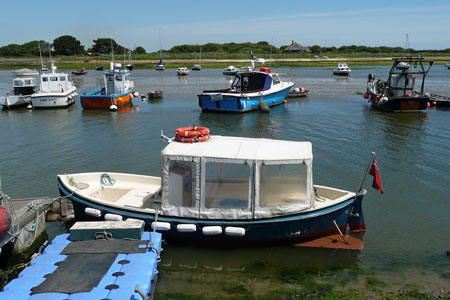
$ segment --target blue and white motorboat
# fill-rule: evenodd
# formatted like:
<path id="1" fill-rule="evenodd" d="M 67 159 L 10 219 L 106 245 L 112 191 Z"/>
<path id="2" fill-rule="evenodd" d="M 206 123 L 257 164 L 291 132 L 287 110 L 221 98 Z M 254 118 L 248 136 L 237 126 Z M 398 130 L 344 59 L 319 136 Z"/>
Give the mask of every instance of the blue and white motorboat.
<path id="1" fill-rule="evenodd" d="M 346 230 L 364 231 L 365 226 L 361 203 L 366 192 L 363 188 L 356 192 L 313 184 L 312 164 L 313 159 L 311 142 L 288 141 L 256 138 L 231 137 L 212 135 L 203 142 L 190 143 L 188 138 L 177 141 L 170 139 L 168 144 L 161 152 L 161 177 L 146 176 L 133 174 L 96 172 L 58 175 L 59 194 L 72 200 L 76 220 L 102 220 L 110 214 L 144 220 L 148 229 L 153 227 L 164 232 L 166 240 L 231 243 L 235 245 L 278 242 L 291 242 L 318 237 Z"/>
<path id="2" fill-rule="evenodd" d="M 203 111 L 243 112 L 254 110 L 266 105 L 269 107 L 284 103 L 286 96 L 294 83 L 282 81 L 276 73 L 271 72 L 270 68 L 261 67 L 256 71 L 253 57 L 251 63 L 251 68 L 237 73 L 232 83 L 230 88 L 218 90 L 205 90 L 202 94 L 198 95 L 199 101 L 199 105 Z"/>
<path id="3" fill-rule="evenodd" d="M 143 232 L 144 222 L 132 219 L 124 221 L 78 222 L 73 225 L 69 233 L 58 235 L 20 274 L 17 278 L 8 283 L 0 294 L 1 300 L 38 299 L 151 299 L 155 289 L 158 271 L 157 266 L 160 261 L 161 243 L 161 234 L 156 232 Z"/>

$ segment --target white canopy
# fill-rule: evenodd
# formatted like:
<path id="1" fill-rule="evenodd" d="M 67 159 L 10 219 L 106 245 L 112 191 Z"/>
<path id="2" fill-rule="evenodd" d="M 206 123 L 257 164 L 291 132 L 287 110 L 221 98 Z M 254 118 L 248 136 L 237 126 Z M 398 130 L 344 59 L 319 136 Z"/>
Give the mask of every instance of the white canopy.
<path id="1" fill-rule="evenodd" d="M 283 160 L 312 160 L 312 144 L 309 142 L 302 142 L 279 140 L 275 140 L 259 138 L 252 138 L 216 136 L 211 136 L 210 140 L 206 142 L 192 143 L 170 142 L 162 152 L 162 156 L 185 156 L 230 159 L 253 160 L 261 160 L 265 161 L 274 160 L 278 161 Z"/>
<path id="2" fill-rule="evenodd" d="M 312 176 L 312 146 L 310 142 L 301 142 L 255 138 L 212 136 L 208 142 L 193 143 L 171 142 L 161 151 L 162 183 L 162 209 L 165 214 L 187 217 L 225 219 L 241 219 L 264 218 L 295 213 L 310 208 L 314 205 L 313 181 Z"/>

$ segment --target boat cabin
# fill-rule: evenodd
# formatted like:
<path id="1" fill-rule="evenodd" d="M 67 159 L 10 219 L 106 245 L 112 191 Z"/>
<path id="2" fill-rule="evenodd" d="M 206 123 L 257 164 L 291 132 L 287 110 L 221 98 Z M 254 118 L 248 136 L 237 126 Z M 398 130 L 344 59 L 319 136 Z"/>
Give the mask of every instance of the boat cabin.
<path id="1" fill-rule="evenodd" d="M 388 97 L 417 96 L 423 96 L 424 92 L 424 86 L 425 78 L 429 71 L 433 63 L 433 61 L 422 59 L 424 58 L 417 58 L 407 57 L 405 58 L 396 58 L 393 65 L 390 70 L 388 78 L 386 82 L 387 95 Z M 420 81 L 421 86 L 420 89 L 415 88 L 416 79 Z M 423 64 L 428 62 L 428 68 Z"/>
<path id="2" fill-rule="evenodd" d="M 265 91 L 270 89 L 274 85 L 282 83 L 277 74 L 273 73 L 270 73 L 270 68 L 260 68 L 260 71 L 242 72 L 238 73 L 235 77 L 233 81 L 231 86 L 231 90 L 237 92 L 250 92 Z"/>
<path id="3" fill-rule="evenodd" d="M 121 94 L 128 92 L 129 90 L 133 88 L 132 83 L 130 80 L 130 72 L 127 70 L 111 70 L 113 71 L 106 72 L 104 76 L 106 92 L 106 95 L 110 95 Z"/>
<path id="4" fill-rule="evenodd" d="M 310 142 L 299 142 L 235 137 L 213 136 L 208 142 L 193 143 L 171 142 L 161 152 L 162 188 L 161 208 L 164 215 L 204 219 L 256 219 L 293 214 L 303 210 L 309 209 L 314 206 L 314 198 L 312 172 L 312 146 Z"/>
<path id="5" fill-rule="evenodd" d="M 35 78 L 15 78 L 13 81 L 14 95 L 30 95 L 36 92 L 36 82 Z"/>
<path id="6" fill-rule="evenodd" d="M 43 92 L 63 92 L 69 90 L 73 85 L 72 79 L 66 74 L 64 73 L 45 73 L 47 74 L 42 74 L 40 77 L 40 91 Z"/>

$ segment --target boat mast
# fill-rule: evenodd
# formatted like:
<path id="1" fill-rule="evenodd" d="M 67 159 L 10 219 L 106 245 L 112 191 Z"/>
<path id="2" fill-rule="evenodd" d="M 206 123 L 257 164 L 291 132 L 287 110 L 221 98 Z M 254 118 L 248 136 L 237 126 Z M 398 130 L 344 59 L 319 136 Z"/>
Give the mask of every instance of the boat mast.
<path id="1" fill-rule="evenodd" d="M 39 43 L 39 51 L 40 53 L 41 67 L 45 66 L 43 64 L 42 54 L 40 45 L 40 41 Z"/>

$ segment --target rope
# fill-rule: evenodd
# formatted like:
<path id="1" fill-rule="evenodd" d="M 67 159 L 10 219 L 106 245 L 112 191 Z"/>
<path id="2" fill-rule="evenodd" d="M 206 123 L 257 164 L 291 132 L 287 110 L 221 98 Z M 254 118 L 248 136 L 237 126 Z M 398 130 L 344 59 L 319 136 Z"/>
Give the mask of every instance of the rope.
<path id="1" fill-rule="evenodd" d="M 100 181 L 101 185 L 108 186 L 113 186 L 115 184 L 115 180 L 108 175 L 107 173 L 103 173 L 100 178 Z"/>
<path id="2" fill-rule="evenodd" d="M 324 198 L 320 196 L 318 191 L 317 188 L 314 188 L 315 198 L 316 196 L 316 201 L 322 202 L 326 201 L 326 198 Z"/>

